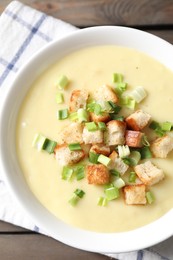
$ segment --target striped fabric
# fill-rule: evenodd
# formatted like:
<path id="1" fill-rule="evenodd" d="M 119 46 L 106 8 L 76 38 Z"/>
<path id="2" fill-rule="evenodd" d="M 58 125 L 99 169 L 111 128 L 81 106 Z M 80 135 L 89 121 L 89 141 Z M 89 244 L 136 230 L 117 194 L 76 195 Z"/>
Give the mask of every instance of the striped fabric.
<path id="1" fill-rule="evenodd" d="M 53 18 L 26 6 L 14 0 L 6 9 L 0 17 L 0 87 L 0 92 L 3 92 L 3 89 L 8 87 L 14 79 L 16 73 L 23 64 L 38 50 L 44 46 L 49 42 L 53 40 L 64 36 L 65 35 L 78 29 L 62 21 Z M 40 230 L 25 214 L 12 199 L 6 188 L 5 184 L 2 179 L 1 172 L 0 175 L 0 220 L 2 220 L 38 232 L 45 234 L 43 230 Z M 171 246 L 173 242 L 173 238 L 171 238 L 166 241 L 149 249 L 141 250 L 137 252 L 133 252 L 118 254 L 111 254 L 108 256 L 121 260 L 148 260 L 173 259 L 173 247 Z"/>

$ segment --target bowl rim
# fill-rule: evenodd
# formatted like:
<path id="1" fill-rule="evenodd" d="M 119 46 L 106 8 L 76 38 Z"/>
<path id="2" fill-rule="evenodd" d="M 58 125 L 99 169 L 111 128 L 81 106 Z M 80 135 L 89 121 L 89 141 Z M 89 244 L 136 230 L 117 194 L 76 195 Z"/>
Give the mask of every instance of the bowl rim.
<path id="1" fill-rule="evenodd" d="M 51 42 L 34 54 L 20 70 L 16 74 L 14 82 L 8 87 L 1 92 L 0 117 L 0 168 L 5 182 L 10 192 L 18 204 L 23 208 L 26 213 L 34 222 L 38 226 L 48 234 L 58 240 L 70 246 L 89 251 L 103 253 L 119 253 L 132 251 L 148 247 L 158 243 L 168 238 L 173 234 L 173 230 L 170 229 L 173 213 L 172 209 L 159 219 L 145 226 L 131 231 L 115 233 L 99 233 L 91 231 L 82 230 L 68 225 L 59 220 L 50 214 L 35 198 L 28 189 L 23 178 L 19 176 L 20 170 L 15 157 L 15 149 L 6 148 L 10 141 L 14 144 L 15 134 L 13 133 L 11 138 L 11 131 L 14 127 L 17 110 L 15 111 L 19 105 L 16 90 L 19 90 L 24 81 L 30 80 L 26 73 L 33 70 L 32 66 L 36 67 L 46 56 L 49 60 L 49 54 L 56 50 L 63 51 L 63 48 L 69 48 L 63 52 L 62 57 L 67 54 L 77 49 L 89 46 L 93 46 L 93 42 L 103 41 L 102 45 L 108 44 L 109 39 L 102 40 L 103 34 L 110 37 L 113 33 L 117 37 L 122 36 L 117 41 L 117 46 L 123 42 L 126 47 L 134 48 L 147 53 L 147 54 L 160 61 L 168 67 L 173 69 L 173 46 L 169 43 L 162 39 L 149 33 L 132 28 L 117 26 L 98 26 L 75 31 L 60 39 Z M 48 66 L 43 64 L 35 75 L 34 79 Z M 23 96 L 26 94 L 27 90 L 33 82 L 29 82 L 25 90 L 21 91 Z M 15 182 L 16 177 L 25 186 L 19 188 L 19 184 Z M 13 109 L 14 111 L 9 106 L 14 97 L 16 98 Z M 138 44 L 145 39 L 145 43 L 142 50 Z M 130 44 L 124 41 L 129 37 L 133 37 L 129 40 Z M 52 223 L 47 223 L 46 218 L 50 219 Z M 12 175 L 10 173 L 14 166 L 14 171 Z M 90 39 L 89 43 L 86 44 L 86 39 Z M 41 213 L 45 214 L 40 220 Z M 157 53 L 160 49 L 164 52 Z M 150 48 L 151 43 L 155 45 Z M 49 63 L 53 63 L 51 59 L 51 56 Z M 6 135 L 9 139 L 5 138 Z M 11 159 L 9 163 L 9 158 Z"/>

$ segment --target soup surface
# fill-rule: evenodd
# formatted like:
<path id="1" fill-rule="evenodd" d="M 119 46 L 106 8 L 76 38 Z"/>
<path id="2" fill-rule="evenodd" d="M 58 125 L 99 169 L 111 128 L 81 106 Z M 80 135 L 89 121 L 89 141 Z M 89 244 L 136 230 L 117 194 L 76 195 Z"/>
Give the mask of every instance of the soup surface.
<path id="1" fill-rule="evenodd" d="M 159 122 L 168 121 L 173 122 L 173 115 L 172 111 L 173 101 L 173 73 L 160 63 L 144 54 L 131 49 L 114 46 L 98 46 L 79 50 L 66 56 L 48 69 L 34 82 L 21 107 L 18 119 L 16 133 L 16 141 L 17 153 L 21 168 L 28 184 L 31 190 L 42 204 L 53 214 L 67 223 L 80 228 L 101 232 L 117 232 L 131 230 L 149 223 L 157 219 L 173 207 L 173 152 L 170 153 L 166 159 L 151 159 L 155 164 L 164 170 L 165 175 L 165 179 L 151 188 L 154 194 L 156 199 L 154 203 L 150 205 L 140 206 L 132 206 L 126 205 L 122 195 L 119 199 L 112 201 L 105 207 L 98 206 L 97 203 L 98 198 L 103 195 L 103 187 L 88 184 L 86 178 L 80 181 L 74 180 L 70 182 L 62 180 L 61 175 L 62 167 L 57 162 L 53 154 L 50 155 L 44 151 L 39 152 L 31 146 L 36 133 L 41 133 L 53 140 L 58 140 L 58 135 L 61 130 L 68 126 L 71 120 L 58 120 L 56 115 L 58 110 L 64 108 L 68 108 L 68 104 L 72 90 L 77 89 L 86 89 L 91 93 L 100 86 L 104 84 L 108 84 L 112 85 L 112 73 L 117 72 L 122 73 L 129 84 L 129 88 L 140 85 L 144 87 L 148 94 L 147 98 L 140 104 L 140 108 L 149 113 L 153 119 Z M 67 75 L 70 80 L 70 84 L 64 92 L 65 103 L 60 105 L 56 103 L 55 98 L 57 91 L 57 80 L 58 76 L 63 74 Z M 68 202 L 76 187 L 85 191 L 85 196 L 76 207 L 72 207 Z"/>

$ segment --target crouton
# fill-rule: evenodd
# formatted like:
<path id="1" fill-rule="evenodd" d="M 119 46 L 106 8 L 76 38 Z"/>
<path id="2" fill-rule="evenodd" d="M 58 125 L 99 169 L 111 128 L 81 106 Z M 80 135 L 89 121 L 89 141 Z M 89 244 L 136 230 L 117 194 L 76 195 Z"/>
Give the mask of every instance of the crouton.
<path id="1" fill-rule="evenodd" d="M 164 174 L 162 169 L 157 168 L 151 161 L 145 161 L 147 162 L 138 165 L 134 167 L 134 169 L 136 173 L 139 178 L 145 185 L 149 185 L 150 186 L 155 184 L 162 180 L 164 178 Z"/>
<path id="2" fill-rule="evenodd" d="M 94 94 L 94 99 L 96 100 L 111 101 L 115 103 L 119 102 L 118 101 L 118 97 L 117 96 L 111 87 L 107 85 L 103 85 L 98 88 L 97 89 Z"/>
<path id="3" fill-rule="evenodd" d="M 111 159 L 111 162 L 109 166 L 109 169 L 113 169 L 117 170 L 120 174 L 121 175 L 122 175 L 127 171 L 129 167 L 128 165 L 124 163 L 122 159 L 118 157 L 119 158 Z M 112 154 L 110 158 L 113 157 Z"/>
<path id="4" fill-rule="evenodd" d="M 123 192 L 124 190 L 124 195 L 126 204 L 131 205 L 137 205 L 142 204 L 142 205 L 146 204 L 147 200 L 146 202 L 146 188 L 144 184 L 140 184 L 136 185 L 128 185 L 124 187 Z"/>
<path id="5" fill-rule="evenodd" d="M 88 97 L 88 92 L 85 90 L 73 90 L 71 95 L 70 100 L 69 108 L 70 112 L 74 112 L 78 110 L 80 108 L 86 108 L 86 105 Z"/>
<path id="6" fill-rule="evenodd" d="M 161 158 L 166 158 L 169 152 L 173 150 L 173 138 L 169 137 L 171 136 L 166 135 L 165 136 L 158 138 L 154 141 L 153 142 L 150 147 L 152 152 L 154 156 L 154 157 Z"/>
<path id="7" fill-rule="evenodd" d="M 147 113 L 141 110 L 137 110 L 125 119 L 126 122 L 128 127 L 131 129 L 138 131 L 142 130 L 145 126 L 147 126 L 151 118 L 151 116 Z"/>
<path id="8" fill-rule="evenodd" d="M 95 164 L 93 165 L 88 165 L 87 168 L 87 179 L 89 184 L 97 184 L 101 185 L 109 183 L 110 179 L 110 175 L 108 169 L 104 165 L 100 164 L 96 165 Z"/>
<path id="9" fill-rule="evenodd" d="M 96 144 L 92 146 L 90 150 L 90 152 L 92 152 L 98 154 L 102 154 L 106 156 L 109 156 L 110 154 L 110 147 L 108 146 L 103 145 L 105 144 Z"/>
<path id="10" fill-rule="evenodd" d="M 126 126 L 125 122 L 120 121 L 116 120 L 112 120 L 107 123 L 107 128 L 105 132 L 104 133 L 104 141 L 106 145 L 123 145 L 125 141 L 125 136 L 124 138 Z"/>
<path id="11" fill-rule="evenodd" d="M 112 161 L 113 160 L 114 161 L 117 157 L 118 159 L 118 153 L 115 151 L 114 151 L 109 155 L 109 159 L 110 157 Z"/>
<path id="12" fill-rule="evenodd" d="M 137 131 L 127 130 L 125 136 L 125 144 L 129 146 L 130 147 L 142 147 L 143 145 L 143 141 L 144 133 L 143 133 L 139 131 Z"/>
<path id="13" fill-rule="evenodd" d="M 101 115 L 97 115 L 91 112 L 90 115 L 91 121 L 98 122 L 105 122 L 105 123 L 109 121 L 110 119 L 110 117 L 108 113 L 104 113 Z"/>
<path id="14" fill-rule="evenodd" d="M 75 122 L 77 123 L 72 123 L 65 127 L 58 135 L 58 143 L 61 144 L 66 143 L 70 144 L 71 143 L 83 143 L 82 135 L 83 129 L 83 128 L 82 124 Z"/>
<path id="15" fill-rule="evenodd" d="M 54 151 L 55 153 L 55 157 L 59 164 L 62 165 L 71 165 L 76 163 L 82 160 L 85 156 L 85 154 L 83 150 L 75 151 L 70 151 L 67 144 L 60 144 L 62 145 L 57 145 Z"/>
<path id="16" fill-rule="evenodd" d="M 82 137 L 85 144 L 96 144 L 103 143 L 103 132 L 100 130 L 92 131 L 88 131 L 86 127 L 86 125 L 83 130 L 83 132 Z"/>

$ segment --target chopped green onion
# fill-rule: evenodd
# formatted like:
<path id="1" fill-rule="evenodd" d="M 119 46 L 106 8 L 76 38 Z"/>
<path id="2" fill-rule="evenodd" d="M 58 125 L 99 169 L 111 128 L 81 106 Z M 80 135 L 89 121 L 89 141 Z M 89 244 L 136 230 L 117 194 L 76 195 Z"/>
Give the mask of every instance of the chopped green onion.
<path id="1" fill-rule="evenodd" d="M 167 131 L 171 131 L 172 127 L 172 123 L 167 121 L 161 124 L 161 129 L 166 132 Z"/>
<path id="2" fill-rule="evenodd" d="M 132 110 L 134 110 L 136 105 L 136 101 L 130 97 L 126 96 L 124 97 L 122 97 L 121 100 L 121 104 L 126 107 Z"/>
<path id="3" fill-rule="evenodd" d="M 153 129 L 154 130 L 155 130 L 160 127 L 159 123 L 155 121 L 152 121 L 149 126 L 149 128 Z"/>
<path id="4" fill-rule="evenodd" d="M 146 135 L 143 135 L 142 140 L 142 144 L 145 146 L 150 146 L 150 144 Z"/>
<path id="5" fill-rule="evenodd" d="M 151 204 L 155 201 L 155 199 L 153 193 L 151 191 L 147 191 L 149 192 L 146 192 L 146 198 L 148 203 Z"/>
<path id="6" fill-rule="evenodd" d="M 99 154 L 98 161 L 99 162 L 101 163 L 107 167 L 108 167 L 111 161 L 111 159 L 110 158 L 106 156 L 101 154 L 100 156 Z"/>
<path id="7" fill-rule="evenodd" d="M 94 131 L 98 130 L 98 128 L 95 122 L 87 122 L 89 123 L 85 123 L 85 125 L 88 131 Z"/>
<path id="8" fill-rule="evenodd" d="M 64 75 L 61 75 L 58 80 L 58 87 L 61 89 L 63 89 L 67 86 L 69 82 L 68 78 Z"/>
<path id="9" fill-rule="evenodd" d="M 142 86 L 139 86 L 137 87 L 128 95 L 138 103 L 140 103 L 147 95 L 146 91 L 145 90 Z"/>
<path id="10" fill-rule="evenodd" d="M 94 112 L 96 102 L 94 101 L 93 101 L 87 104 L 87 111 L 92 112 Z"/>
<path id="11" fill-rule="evenodd" d="M 71 143 L 73 144 L 69 144 L 68 146 L 70 150 L 71 151 L 75 151 L 82 150 L 80 143 Z"/>
<path id="12" fill-rule="evenodd" d="M 136 151 L 132 151 L 129 157 L 122 158 L 124 163 L 130 166 L 136 166 L 140 160 L 141 158 L 141 156 L 140 152 Z"/>
<path id="13" fill-rule="evenodd" d="M 73 194 L 70 200 L 68 201 L 71 205 L 72 206 L 76 206 L 76 205 L 80 199 L 76 194 Z"/>
<path id="14" fill-rule="evenodd" d="M 128 179 L 130 183 L 135 183 L 136 179 L 136 173 L 134 172 L 130 172 L 129 179 Z"/>
<path id="15" fill-rule="evenodd" d="M 97 205 L 102 206 L 107 206 L 108 202 L 107 198 L 101 197 L 98 199 L 98 201 Z"/>
<path id="16" fill-rule="evenodd" d="M 98 158 L 100 154 L 95 153 L 93 152 L 89 152 L 89 161 L 94 164 L 97 164 L 98 162 Z"/>
<path id="17" fill-rule="evenodd" d="M 59 92 L 57 93 L 56 94 L 56 103 L 59 104 L 63 103 L 64 102 L 64 98 L 63 93 Z"/>
<path id="18" fill-rule="evenodd" d="M 120 189 L 125 186 L 125 183 L 123 179 L 121 178 L 117 178 L 114 182 L 114 186 L 119 189 Z"/>
<path id="19" fill-rule="evenodd" d="M 86 194 L 85 193 L 84 191 L 80 189 L 77 189 L 73 192 L 80 198 L 84 198 L 82 197 Z"/>
<path id="20" fill-rule="evenodd" d="M 122 108 L 113 102 L 112 101 L 108 101 L 109 105 L 110 105 L 111 109 L 115 114 L 119 113 L 119 112 L 121 109 Z"/>
<path id="21" fill-rule="evenodd" d="M 140 149 L 141 159 L 147 159 L 152 158 L 152 154 L 149 147 L 145 146 L 147 147 L 144 147 Z"/>
<path id="22" fill-rule="evenodd" d="M 78 181 L 84 178 L 85 176 L 85 170 L 84 166 L 77 166 L 75 170 L 76 178 Z"/>
<path id="23" fill-rule="evenodd" d="M 95 103 L 94 110 L 94 114 L 98 115 L 102 114 L 102 107 L 97 103 Z"/>
<path id="24" fill-rule="evenodd" d="M 119 82 L 119 84 L 118 82 L 115 88 L 115 92 L 119 95 L 120 95 L 125 91 L 127 87 L 127 83 L 123 82 Z"/>
<path id="25" fill-rule="evenodd" d="M 34 147 L 39 151 L 41 151 L 43 148 L 46 141 L 46 137 L 44 135 L 40 134 L 36 134 L 33 141 L 32 146 Z"/>
<path id="26" fill-rule="evenodd" d="M 47 138 L 45 143 L 42 149 L 46 151 L 50 154 L 53 153 L 55 148 L 57 144 L 58 143 Z"/>
<path id="27" fill-rule="evenodd" d="M 112 78 L 113 83 L 119 82 L 118 83 L 124 82 L 123 81 L 123 75 L 119 73 L 113 73 L 113 80 Z"/>
<path id="28" fill-rule="evenodd" d="M 112 121 L 113 120 L 124 121 L 124 117 L 122 116 L 116 115 L 118 114 L 110 113 L 109 115 Z"/>
<path id="29" fill-rule="evenodd" d="M 102 131 L 105 131 L 106 129 L 106 124 L 103 122 L 98 122 L 98 129 Z"/>
<path id="30" fill-rule="evenodd" d="M 128 146 L 126 145 L 118 145 L 118 153 L 120 158 L 124 158 L 130 155 L 130 150 Z"/>
<path id="31" fill-rule="evenodd" d="M 59 120 L 63 120 L 67 118 L 68 118 L 69 112 L 68 114 L 68 109 L 62 109 L 64 110 L 59 110 L 57 116 Z"/>
<path id="32" fill-rule="evenodd" d="M 120 176 L 120 172 L 116 171 L 118 170 L 112 169 L 111 168 L 110 173 L 114 176 L 119 177 Z"/>
<path id="33" fill-rule="evenodd" d="M 106 197 L 108 201 L 113 200 L 119 197 L 119 189 L 117 187 L 113 186 L 113 187 L 106 188 L 104 192 L 105 192 Z"/>
<path id="34" fill-rule="evenodd" d="M 77 121 L 78 119 L 78 113 L 76 112 L 72 112 L 71 114 L 70 112 L 69 119 L 72 121 Z"/>
<path id="35" fill-rule="evenodd" d="M 88 114 L 86 110 L 82 108 L 80 108 L 80 110 L 79 108 L 77 112 L 78 118 L 79 123 L 86 122 L 88 121 Z"/>
<path id="36" fill-rule="evenodd" d="M 97 100 L 97 105 L 98 103 L 101 107 L 101 111 L 103 112 L 107 112 L 111 111 L 111 107 L 109 103 L 107 102 L 109 101 L 100 100 L 98 102 Z"/>
<path id="37" fill-rule="evenodd" d="M 62 175 L 61 175 L 63 180 L 65 180 L 70 181 L 73 175 L 73 171 L 74 173 L 73 169 L 66 166 L 64 166 L 62 171 Z"/>
<path id="38" fill-rule="evenodd" d="M 73 206 L 74 206 L 78 203 L 81 198 L 84 198 L 82 197 L 86 194 L 85 193 L 84 191 L 80 189 L 76 189 L 73 194 L 70 200 L 69 199 L 69 203 Z"/>

